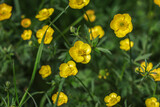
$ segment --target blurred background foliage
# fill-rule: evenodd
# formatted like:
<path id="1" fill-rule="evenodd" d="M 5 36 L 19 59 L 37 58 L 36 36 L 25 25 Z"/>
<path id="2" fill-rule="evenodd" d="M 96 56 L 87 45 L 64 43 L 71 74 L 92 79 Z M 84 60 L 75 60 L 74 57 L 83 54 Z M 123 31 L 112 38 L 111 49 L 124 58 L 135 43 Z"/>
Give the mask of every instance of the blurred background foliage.
<path id="1" fill-rule="evenodd" d="M 99 47 L 109 50 L 111 53 L 105 51 L 101 52 L 95 48 L 92 51 L 92 58 L 90 63 L 85 65 L 81 64 L 76 64 L 79 71 L 77 76 L 80 78 L 93 94 L 96 104 L 92 102 L 88 94 L 74 77 L 68 77 L 64 83 L 63 90 L 67 95 L 69 99 L 68 103 L 61 107 L 105 107 L 104 97 L 112 92 L 115 92 L 122 97 L 121 101 L 116 106 L 122 105 L 122 107 L 141 107 L 145 106 L 145 99 L 152 96 L 155 86 L 155 82 L 150 78 L 142 79 L 141 75 L 134 72 L 137 63 L 142 63 L 146 58 L 148 62 L 152 62 L 154 65 L 158 64 L 160 59 L 159 55 L 160 49 L 160 32 L 159 28 L 160 24 L 160 8 L 152 2 L 154 0 L 102 0 L 104 1 L 96 0 L 91 0 L 88 6 L 81 10 L 75 10 L 70 8 L 54 23 L 64 34 L 71 44 L 75 44 L 72 42 L 78 39 L 72 35 L 69 29 L 76 20 L 80 21 L 73 26 L 76 28 L 80 27 L 80 36 L 85 37 L 86 31 L 86 26 L 91 27 L 97 25 L 101 25 L 105 31 L 105 35 L 99 42 Z M 17 0 L 1 0 L 0 3 L 4 2 L 14 7 L 13 8 L 11 19 L 0 22 L 0 96 L 6 99 L 7 93 L 7 83 L 10 82 L 9 88 L 10 98 L 10 102 L 14 103 L 15 99 L 13 80 L 13 61 L 14 59 L 19 98 L 21 98 L 24 92 L 27 87 L 32 73 L 37 51 L 39 45 L 36 38 L 36 31 L 44 25 L 50 24 L 46 21 L 39 22 L 35 17 L 39 10 L 43 8 L 54 8 L 55 10 L 51 18 L 52 21 L 68 4 L 68 0 L 19 0 L 19 4 L 20 8 L 18 8 Z M 50 44 L 44 46 L 39 68 L 43 65 L 49 64 L 52 69 L 52 75 L 48 78 L 43 80 L 37 71 L 35 80 L 30 91 L 30 95 L 32 93 L 35 100 L 40 107 L 50 107 L 51 95 L 57 92 L 60 81 L 60 77 L 58 76 L 60 64 L 70 59 L 71 59 L 68 52 L 69 48 L 59 33 L 54 28 L 53 40 Z M 131 49 L 132 55 L 132 67 L 130 67 L 130 61 L 129 52 L 122 51 L 119 47 L 119 42 L 121 39 L 116 37 L 114 33 L 110 28 L 110 23 L 114 16 L 119 13 L 129 13 L 132 18 L 133 30 L 129 35 L 135 46 Z M 22 15 L 32 20 L 32 24 L 29 29 L 33 30 L 32 39 L 28 41 L 23 41 L 20 36 L 24 29 L 20 24 Z M 89 9 L 94 9 L 96 16 L 96 21 L 90 24 L 82 18 L 84 11 Z M 109 75 L 106 79 L 98 79 L 99 71 L 104 69 L 108 69 Z M 25 105 L 25 107 L 34 107 L 33 99 L 29 99 Z M 156 94 L 159 98 L 160 87 L 158 85 Z M 0 101 L 0 105 L 2 106 L 2 101 Z"/>

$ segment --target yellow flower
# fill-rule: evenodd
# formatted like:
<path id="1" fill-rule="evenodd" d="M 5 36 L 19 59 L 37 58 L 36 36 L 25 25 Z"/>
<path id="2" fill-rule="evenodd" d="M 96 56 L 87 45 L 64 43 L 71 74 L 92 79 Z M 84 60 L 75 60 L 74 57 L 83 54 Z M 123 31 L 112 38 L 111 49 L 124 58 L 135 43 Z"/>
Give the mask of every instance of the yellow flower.
<path id="1" fill-rule="evenodd" d="M 52 8 L 48 9 L 44 8 L 45 9 L 40 10 L 38 15 L 36 15 L 36 18 L 40 19 L 38 20 L 41 21 L 46 20 L 47 19 L 51 16 L 54 11 L 54 9 Z"/>
<path id="2" fill-rule="evenodd" d="M 152 76 L 155 81 L 160 81 L 160 68 L 156 68 L 158 69 L 155 69 L 150 72 L 150 76 Z"/>
<path id="3" fill-rule="evenodd" d="M 84 64 L 90 63 L 89 62 L 91 58 L 91 54 L 90 56 L 91 50 L 91 49 L 90 45 L 81 41 L 76 41 L 73 47 L 70 48 L 69 53 L 72 58 L 77 62 L 80 62 Z"/>
<path id="4" fill-rule="evenodd" d="M 32 33 L 32 31 L 30 30 L 23 30 L 25 31 L 21 34 L 21 38 L 24 40 L 28 40 L 31 39 Z"/>
<path id="5" fill-rule="evenodd" d="M 102 76 L 105 80 L 109 75 L 108 69 L 104 69 L 106 70 L 100 70 L 99 73 L 98 78 L 101 79 L 102 79 Z"/>
<path id="6" fill-rule="evenodd" d="M 159 107 L 159 103 L 155 97 L 150 97 L 152 98 L 147 98 L 145 101 L 146 107 Z"/>
<path id="7" fill-rule="evenodd" d="M 89 32 L 91 32 L 90 35 L 90 39 L 91 41 L 94 37 L 94 40 L 98 35 L 100 39 L 101 38 L 103 37 L 105 32 L 104 31 L 101 26 L 96 26 L 90 29 L 89 28 Z M 92 39 L 92 37 L 93 37 L 93 38 Z"/>
<path id="8" fill-rule="evenodd" d="M 95 11 L 94 10 L 88 10 L 86 11 L 86 14 L 84 14 L 84 17 L 86 21 L 88 21 L 88 17 L 89 17 L 90 22 L 94 22 L 96 18 L 96 16 L 95 16 Z M 86 14 L 88 14 L 86 15 Z M 88 17 L 87 16 L 88 15 Z"/>
<path id="9" fill-rule="evenodd" d="M 38 38 L 38 42 L 40 44 L 44 35 L 45 34 L 45 38 L 44 38 L 44 44 L 50 44 L 53 38 L 52 36 L 54 32 L 54 30 L 52 28 L 47 25 L 43 26 L 42 29 L 40 29 L 36 32 L 36 36 Z M 45 32 L 47 33 L 45 34 Z M 49 27 L 49 28 L 48 27 Z M 48 28 L 48 29 L 47 28 Z M 47 30 L 47 31 L 46 31 Z"/>
<path id="10" fill-rule="evenodd" d="M 113 29 L 115 34 L 116 34 L 117 37 L 121 38 L 125 36 L 126 36 L 126 34 L 130 33 L 132 31 L 133 27 L 131 20 L 131 18 L 129 14 L 117 14 L 117 16 L 116 14 L 110 24 L 111 29 Z"/>
<path id="11" fill-rule="evenodd" d="M 24 18 L 23 20 L 22 18 L 21 25 L 22 27 L 27 28 L 31 25 L 31 20 L 28 18 Z"/>
<path id="12" fill-rule="evenodd" d="M 45 65 L 41 66 L 41 69 L 39 70 L 39 74 L 43 77 L 41 78 L 45 78 L 49 76 L 50 74 L 51 76 L 51 69 L 50 65 Z"/>
<path id="13" fill-rule="evenodd" d="M 81 9 L 85 6 L 89 4 L 90 0 L 69 0 L 69 6 L 74 9 Z"/>
<path id="14" fill-rule="evenodd" d="M 133 41 L 129 41 L 129 39 L 127 38 L 125 39 L 120 41 L 120 49 L 127 51 L 131 49 L 129 48 L 132 48 L 134 44 Z"/>
<path id="15" fill-rule="evenodd" d="M 66 95 L 62 92 L 60 92 L 58 100 L 57 106 L 61 106 L 63 104 L 68 102 L 68 98 L 67 95 Z M 57 98 L 58 92 L 57 93 L 52 95 L 52 100 L 55 105 L 55 103 Z"/>
<path id="16" fill-rule="evenodd" d="M 0 21 L 7 19 L 9 19 L 11 16 L 12 6 L 10 6 L 4 3 L 3 3 L 1 4 L 0 5 Z"/>
<path id="17" fill-rule="evenodd" d="M 59 73 L 61 77 L 66 78 L 69 76 L 73 75 L 73 76 L 77 74 L 78 72 L 77 68 L 76 67 L 76 63 L 73 61 L 69 61 L 66 63 L 62 63 L 59 68 L 60 72 Z"/>
<path id="18" fill-rule="evenodd" d="M 154 0 L 154 3 L 160 7 L 160 0 Z"/>
<path id="19" fill-rule="evenodd" d="M 143 63 L 142 61 L 141 66 L 142 67 L 138 67 L 137 66 L 136 71 L 139 71 L 143 77 L 144 75 L 144 73 L 147 72 L 151 72 L 149 71 L 153 68 L 153 64 L 151 63 L 147 63 L 147 67 L 144 61 Z"/>
<path id="20" fill-rule="evenodd" d="M 120 103 L 121 97 L 119 95 L 118 97 L 116 93 L 111 93 L 110 95 L 105 97 L 104 100 L 106 104 L 106 106 L 111 107 L 118 103 L 119 101 Z"/>

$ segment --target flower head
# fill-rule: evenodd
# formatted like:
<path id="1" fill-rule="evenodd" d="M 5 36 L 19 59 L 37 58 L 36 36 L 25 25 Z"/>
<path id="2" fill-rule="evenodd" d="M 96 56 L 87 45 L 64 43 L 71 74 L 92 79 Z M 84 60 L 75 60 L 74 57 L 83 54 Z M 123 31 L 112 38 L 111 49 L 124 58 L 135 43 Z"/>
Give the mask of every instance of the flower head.
<path id="1" fill-rule="evenodd" d="M 146 107 L 159 107 L 159 103 L 155 97 L 150 97 L 152 98 L 147 98 L 145 101 Z"/>
<path id="2" fill-rule="evenodd" d="M 121 98 L 119 95 L 118 97 L 116 93 L 111 93 L 110 95 L 105 97 L 104 100 L 106 104 L 107 102 L 106 106 L 111 107 L 115 105 L 119 102 L 120 102 Z"/>
<path id="3" fill-rule="evenodd" d="M 22 27 L 27 28 L 31 25 L 31 20 L 28 18 L 24 18 L 23 20 L 22 18 L 21 25 Z"/>
<path id="4" fill-rule="evenodd" d="M 32 33 L 32 31 L 30 30 L 23 30 L 25 31 L 21 34 L 21 38 L 24 40 L 28 40 L 31 39 Z"/>
<path id="5" fill-rule="evenodd" d="M 68 97 L 62 92 L 60 92 L 58 100 L 57 106 L 61 106 L 63 104 L 68 102 Z M 56 102 L 56 98 L 57 100 L 58 91 L 57 93 L 52 95 L 52 100 L 55 105 Z"/>
<path id="6" fill-rule="evenodd" d="M 120 49 L 127 51 L 131 49 L 129 48 L 132 48 L 134 44 L 132 40 L 131 42 L 128 38 L 125 39 L 120 41 Z"/>
<path id="7" fill-rule="evenodd" d="M 85 6 L 89 4 L 90 0 L 69 0 L 69 6 L 74 9 L 81 9 Z"/>
<path id="8" fill-rule="evenodd" d="M 39 74 L 43 77 L 41 78 L 45 78 L 49 76 L 50 74 L 51 76 L 51 69 L 50 65 L 45 65 L 41 66 L 41 69 L 39 70 Z"/>
<path id="9" fill-rule="evenodd" d="M 153 64 L 151 63 L 147 63 L 147 64 L 146 66 L 145 62 L 142 62 L 140 67 L 138 67 L 137 66 L 136 71 L 139 71 L 143 77 L 145 72 L 151 72 L 149 71 L 153 68 Z"/>
<path id="10" fill-rule="evenodd" d="M 132 31 L 133 27 L 131 20 L 131 18 L 129 14 L 117 14 L 117 16 L 116 14 L 110 24 L 111 29 L 113 29 L 115 34 L 116 34 L 117 37 L 121 38 L 125 36 L 126 36 L 126 34 L 130 33 Z"/>
<path id="11" fill-rule="evenodd" d="M 47 19 L 51 16 L 54 11 L 54 9 L 52 8 L 46 9 L 48 8 L 43 8 L 45 9 L 40 10 L 38 15 L 36 15 L 36 18 L 40 19 L 38 20 L 41 21 L 46 20 Z"/>
<path id="12" fill-rule="evenodd" d="M 160 68 L 156 68 L 158 69 L 155 69 L 150 72 L 150 76 L 152 76 L 155 81 L 160 81 Z"/>
<path id="13" fill-rule="evenodd" d="M 96 16 L 95 16 L 95 11 L 94 10 L 88 10 L 86 11 L 86 14 L 84 14 L 84 18 L 85 20 L 88 21 L 88 17 L 89 17 L 90 22 L 94 22 L 96 18 Z M 87 17 L 87 15 L 89 16 Z M 88 14 L 86 15 L 86 14 Z"/>
<path id="14" fill-rule="evenodd" d="M 105 33 L 101 26 L 96 26 L 90 29 L 89 28 L 89 32 L 91 32 L 90 35 L 90 39 L 91 41 L 94 37 L 94 40 L 98 35 L 100 39 L 101 38 L 103 37 Z"/>
<path id="15" fill-rule="evenodd" d="M 43 26 L 42 29 L 40 29 L 36 32 L 36 36 L 38 38 L 38 42 L 40 44 L 44 35 L 45 34 L 45 38 L 44 38 L 44 44 L 50 44 L 53 38 L 52 36 L 54 32 L 54 30 L 52 28 L 47 25 Z M 48 30 L 46 31 L 46 30 Z M 48 28 L 48 29 L 47 29 Z M 46 32 L 46 33 L 45 33 Z"/>
<path id="16" fill-rule="evenodd" d="M 78 72 L 77 68 L 76 67 L 76 63 L 73 61 L 69 61 L 66 63 L 62 63 L 59 68 L 60 72 L 59 73 L 61 77 L 66 78 L 69 76 L 73 75 L 73 76 L 77 74 Z"/>
<path id="17" fill-rule="evenodd" d="M 77 62 L 82 62 L 80 63 L 86 64 L 90 61 L 91 57 L 90 52 L 91 54 L 91 49 L 90 45 L 81 41 L 76 41 L 73 47 L 70 48 L 69 53 L 72 58 Z"/>
<path id="18" fill-rule="evenodd" d="M 103 69 L 99 71 L 99 73 L 98 78 L 100 79 L 104 78 L 105 80 L 109 75 L 108 69 L 104 69 L 103 71 Z"/>
<path id="19" fill-rule="evenodd" d="M 154 3 L 160 7 L 160 0 L 154 0 Z"/>
<path id="20" fill-rule="evenodd" d="M 1 4 L 0 5 L 0 21 L 7 19 L 9 19 L 11 16 L 12 6 L 10 6 L 4 3 L 3 3 Z"/>

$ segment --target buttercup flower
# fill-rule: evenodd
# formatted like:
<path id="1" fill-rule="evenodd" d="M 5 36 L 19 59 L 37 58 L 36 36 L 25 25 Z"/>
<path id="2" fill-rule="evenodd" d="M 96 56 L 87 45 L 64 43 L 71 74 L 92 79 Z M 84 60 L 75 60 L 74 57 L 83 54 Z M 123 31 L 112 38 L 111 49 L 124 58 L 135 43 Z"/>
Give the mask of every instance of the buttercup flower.
<path id="1" fill-rule="evenodd" d="M 90 61 L 91 57 L 90 52 L 91 54 L 91 49 L 90 45 L 81 41 L 76 41 L 73 47 L 70 48 L 69 53 L 72 58 L 77 62 L 82 62 L 80 63 L 86 64 Z"/>
<path id="2" fill-rule="evenodd" d="M 39 74 L 43 77 L 41 78 L 45 78 L 49 76 L 50 74 L 51 76 L 51 69 L 50 65 L 45 65 L 41 66 L 41 69 L 39 70 Z"/>
<path id="3" fill-rule="evenodd" d="M 134 44 L 133 41 L 129 41 L 129 39 L 127 38 L 125 39 L 120 41 L 120 49 L 127 51 L 131 49 L 129 48 L 132 48 Z"/>
<path id="4" fill-rule="evenodd" d="M 119 95 L 118 97 L 116 93 L 111 93 L 110 95 L 105 97 L 104 100 L 106 104 L 107 107 L 111 107 L 115 105 L 119 102 L 120 102 L 121 98 Z"/>
<path id="5" fill-rule="evenodd" d="M 113 29 L 115 34 L 116 34 L 117 37 L 121 38 L 125 36 L 126 36 L 126 34 L 130 33 L 132 31 L 133 27 L 131 20 L 131 18 L 129 14 L 117 14 L 117 16 L 116 14 L 110 24 L 111 29 Z"/>
<path id="6" fill-rule="evenodd" d="M 136 71 L 139 71 L 143 77 L 144 75 L 144 73 L 147 72 L 151 72 L 149 71 L 153 68 L 153 64 L 151 63 L 147 63 L 147 67 L 144 61 L 143 63 L 142 61 L 141 66 L 142 67 L 138 67 L 137 66 Z"/>
<path id="7" fill-rule="evenodd" d="M 59 68 L 60 72 L 59 73 L 61 77 L 66 78 L 69 76 L 73 75 L 73 76 L 77 74 L 78 72 L 77 68 L 76 67 L 76 63 L 72 61 L 68 61 L 67 63 L 62 63 Z"/>
<path id="8" fill-rule="evenodd" d="M 54 11 L 54 9 L 52 8 L 48 9 L 44 8 L 45 9 L 40 10 L 38 15 L 36 15 L 36 18 L 40 19 L 38 20 L 41 21 L 46 20 L 47 19 L 51 16 Z"/>
<path id="9" fill-rule="evenodd" d="M 10 6 L 4 3 L 3 3 L 1 4 L 0 5 L 0 21 L 7 19 L 9 19 L 11 16 L 12 6 Z"/>
<path id="10" fill-rule="evenodd" d="M 32 31 L 30 30 L 23 30 L 25 31 L 21 34 L 21 38 L 24 40 L 28 40 L 31 39 L 32 33 Z"/>
<path id="11" fill-rule="evenodd" d="M 64 105 L 63 104 L 68 102 L 68 97 L 62 92 L 60 92 L 57 105 L 58 106 Z M 58 92 L 57 93 L 52 95 L 52 100 L 55 105 L 55 103 L 57 98 Z"/>
<path id="12" fill-rule="evenodd" d="M 150 97 L 152 98 L 147 98 L 145 101 L 146 107 L 159 107 L 159 103 L 155 97 Z"/>
<path id="13" fill-rule="evenodd" d="M 160 0 L 154 0 L 154 3 L 160 7 Z"/>
<path id="14" fill-rule="evenodd" d="M 89 4 L 90 0 L 69 0 L 69 6 L 74 9 L 81 9 L 85 6 Z"/>
<path id="15" fill-rule="evenodd" d="M 156 68 L 158 69 L 155 69 L 150 72 L 150 76 L 152 76 L 155 81 L 160 81 L 160 68 Z"/>
<path id="16" fill-rule="evenodd" d="M 52 36 L 54 32 L 54 30 L 51 27 L 48 28 L 48 25 L 43 26 L 42 29 L 40 29 L 36 32 L 36 36 L 38 38 L 38 42 L 40 44 L 42 40 L 42 38 L 43 38 L 44 34 L 45 34 L 45 38 L 44 38 L 44 44 L 50 44 L 53 38 Z M 46 31 L 46 30 L 48 30 Z M 48 28 L 48 29 L 47 29 Z M 45 33 L 46 32 L 46 33 Z"/>
<path id="17" fill-rule="evenodd" d="M 84 14 L 84 17 L 86 21 L 88 21 L 88 17 L 89 17 L 90 22 L 94 22 L 96 18 L 96 16 L 95 16 L 95 11 L 94 10 L 88 10 L 86 11 L 86 14 Z M 86 14 L 88 14 L 86 15 Z M 87 16 L 88 15 L 88 17 Z"/>
<path id="18" fill-rule="evenodd" d="M 91 41 L 94 37 L 94 40 L 98 35 L 100 39 L 101 38 L 104 36 L 104 33 L 105 35 L 104 31 L 101 26 L 96 26 L 90 29 L 89 28 L 89 32 L 91 32 L 90 35 L 90 39 Z"/>
<path id="19" fill-rule="evenodd" d="M 104 69 L 106 70 L 100 70 L 99 73 L 98 78 L 100 79 L 104 78 L 105 80 L 109 75 L 108 69 Z"/>
<path id="20" fill-rule="evenodd" d="M 27 28 L 31 25 L 31 20 L 28 18 L 24 18 L 23 20 L 22 18 L 21 25 L 22 27 Z"/>

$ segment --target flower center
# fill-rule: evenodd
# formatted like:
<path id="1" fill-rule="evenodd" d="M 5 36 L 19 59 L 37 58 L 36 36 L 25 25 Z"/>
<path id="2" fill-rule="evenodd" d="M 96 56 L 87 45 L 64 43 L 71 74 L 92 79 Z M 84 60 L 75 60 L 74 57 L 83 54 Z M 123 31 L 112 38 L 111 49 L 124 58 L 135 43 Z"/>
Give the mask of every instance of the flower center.
<path id="1" fill-rule="evenodd" d="M 112 104 L 116 103 L 117 99 L 116 98 L 112 98 L 111 100 L 111 104 Z"/>
<path id="2" fill-rule="evenodd" d="M 120 26 L 123 27 L 124 25 L 123 21 L 122 23 L 121 21 Z"/>
<path id="3" fill-rule="evenodd" d="M 154 107 L 155 107 L 155 102 L 153 102 L 150 104 Z"/>
<path id="4" fill-rule="evenodd" d="M 81 56 L 84 54 L 83 50 L 78 50 L 78 55 Z"/>
<path id="5" fill-rule="evenodd" d="M 77 4 L 80 5 L 83 3 L 83 0 L 76 0 Z"/>
<path id="6" fill-rule="evenodd" d="M 44 11 L 42 14 L 43 16 L 47 16 L 48 15 L 48 11 Z"/>

